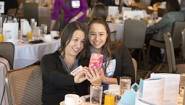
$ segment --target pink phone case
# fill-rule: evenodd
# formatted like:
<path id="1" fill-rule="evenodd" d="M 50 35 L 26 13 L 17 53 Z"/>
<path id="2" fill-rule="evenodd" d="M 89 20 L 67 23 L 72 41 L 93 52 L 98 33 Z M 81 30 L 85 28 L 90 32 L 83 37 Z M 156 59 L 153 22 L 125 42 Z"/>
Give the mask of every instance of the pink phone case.
<path id="1" fill-rule="evenodd" d="M 92 53 L 91 56 L 89 64 L 89 68 L 94 68 L 94 66 L 97 68 L 101 68 L 102 67 L 103 59 L 103 55 L 102 54 Z"/>

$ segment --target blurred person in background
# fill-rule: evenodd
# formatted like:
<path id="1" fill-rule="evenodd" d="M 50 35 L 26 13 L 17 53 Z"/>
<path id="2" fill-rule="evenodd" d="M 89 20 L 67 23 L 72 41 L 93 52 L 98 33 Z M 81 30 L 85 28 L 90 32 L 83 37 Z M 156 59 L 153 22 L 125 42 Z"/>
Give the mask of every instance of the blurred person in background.
<path id="1" fill-rule="evenodd" d="M 167 0 L 166 5 L 167 13 L 163 15 L 162 19 L 158 22 L 153 25 L 148 27 L 147 30 L 147 34 L 155 32 L 152 37 L 153 38 L 147 38 L 148 40 L 147 39 L 146 44 L 148 47 L 150 40 L 151 40 L 161 43 L 165 43 L 164 38 L 164 33 L 170 32 L 168 33 L 172 34 L 173 26 L 174 22 L 177 21 L 184 21 L 184 16 L 182 12 L 181 13 L 181 9 L 178 1 L 176 0 Z M 150 56 L 152 60 L 151 62 L 153 63 L 160 62 L 161 60 L 161 58 L 160 49 L 156 47 L 151 46 Z"/>
<path id="2" fill-rule="evenodd" d="M 86 12 L 88 8 L 88 6 L 86 2 L 86 0 L 55 0 L 54 4 L 53 11 L 51 18 L 50 31 L 52 30 L 54 26 L 57 19 L 58 19 L 59 11 L 60 13 L 60 8 L 62 8 L 64 13 L 64 22 L 62 26 L 64 28 L 67 24 L 71 22 L 76 21 L 82 22 L 86 17 Z"/>

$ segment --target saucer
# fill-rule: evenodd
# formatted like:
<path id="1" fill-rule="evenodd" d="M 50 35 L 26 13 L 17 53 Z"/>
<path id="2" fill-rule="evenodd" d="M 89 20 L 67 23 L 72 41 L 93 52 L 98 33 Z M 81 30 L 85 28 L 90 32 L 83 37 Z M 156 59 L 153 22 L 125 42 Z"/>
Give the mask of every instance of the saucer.
<path id="1" fill-rule="evenodd" d="M 61 104 L 59 105 L 65 105 L 65 101 L 63 101 L 59 103 Z M 84 102 L 80 103 L 82 104 L 77 104 L 80 105 L 88 105 Z"/>

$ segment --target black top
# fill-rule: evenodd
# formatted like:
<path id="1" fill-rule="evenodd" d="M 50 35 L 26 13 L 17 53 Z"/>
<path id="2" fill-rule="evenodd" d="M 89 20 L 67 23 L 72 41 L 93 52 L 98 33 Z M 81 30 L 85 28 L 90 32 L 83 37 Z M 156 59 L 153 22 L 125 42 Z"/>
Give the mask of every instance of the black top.
<path id="1" fill-rule="evenodd" d="M 112 77 L 117 78 L 118 84 L 119 84 L 120 77 L 123 76 L 127 76 L 131 78 L 131 84 L 135 83 L 135 72 L 134 67 L 132 62 L 132 58 L 130 53 L 128 49 L 124 43 L 122 42 L 112 42 L 111 45 L 111 47 L 113 55 L 113 59 L 116 59 L 116 66 L 114 74 L 114 76 Z"/>
<path id="2" fill-rule="evenodd" d="M 68 74 L 64 69 L 61 60 L 60 60 L 58 52 L 57 52 L 49 54 L 45 55 L 44 55 L 41 61 L 41 66 L 43 83 L 42 100 L 44 105 L 59 105 L 60 102 L 64 100 L 64 97 L 66 94 L 73 93 L 80 95 L 85 95 L 89 94 L 89 90 L 90 82 L 87 81 L 87 80 L 81 83 L 77 84 L 74 83 L 74 78 L 72 75 L 68 75 Z M 88 66 L 89 62 L 89 58 L 84 58 L 86 59 L 79 59 L 78 65 L 87 66 Z"/>

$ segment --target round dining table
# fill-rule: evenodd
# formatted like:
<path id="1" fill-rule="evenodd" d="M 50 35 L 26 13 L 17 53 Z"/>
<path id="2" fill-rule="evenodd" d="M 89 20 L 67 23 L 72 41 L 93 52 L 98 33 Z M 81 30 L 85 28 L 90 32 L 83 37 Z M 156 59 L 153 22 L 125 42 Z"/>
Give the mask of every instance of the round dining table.
<path id="1" fill-rule="evenodd" d="M 54 40 L 56 39 L 52 39 L 52 41 L 50 42 L 46 42 L 34 44 L 31 44 L 27 42 L 28 43 L 23 43 L 19 42 L 13 45 L 15 45 L 14 59 L 14 63 L 13 67 L 14 69 L 18 69 L 26 67 L 33 64 L 38 61 L 40 61 L 42 57 L 46 54 L 52 53 L 56 51 L 59 48 L 60 44 L 60 39 Z"/>

